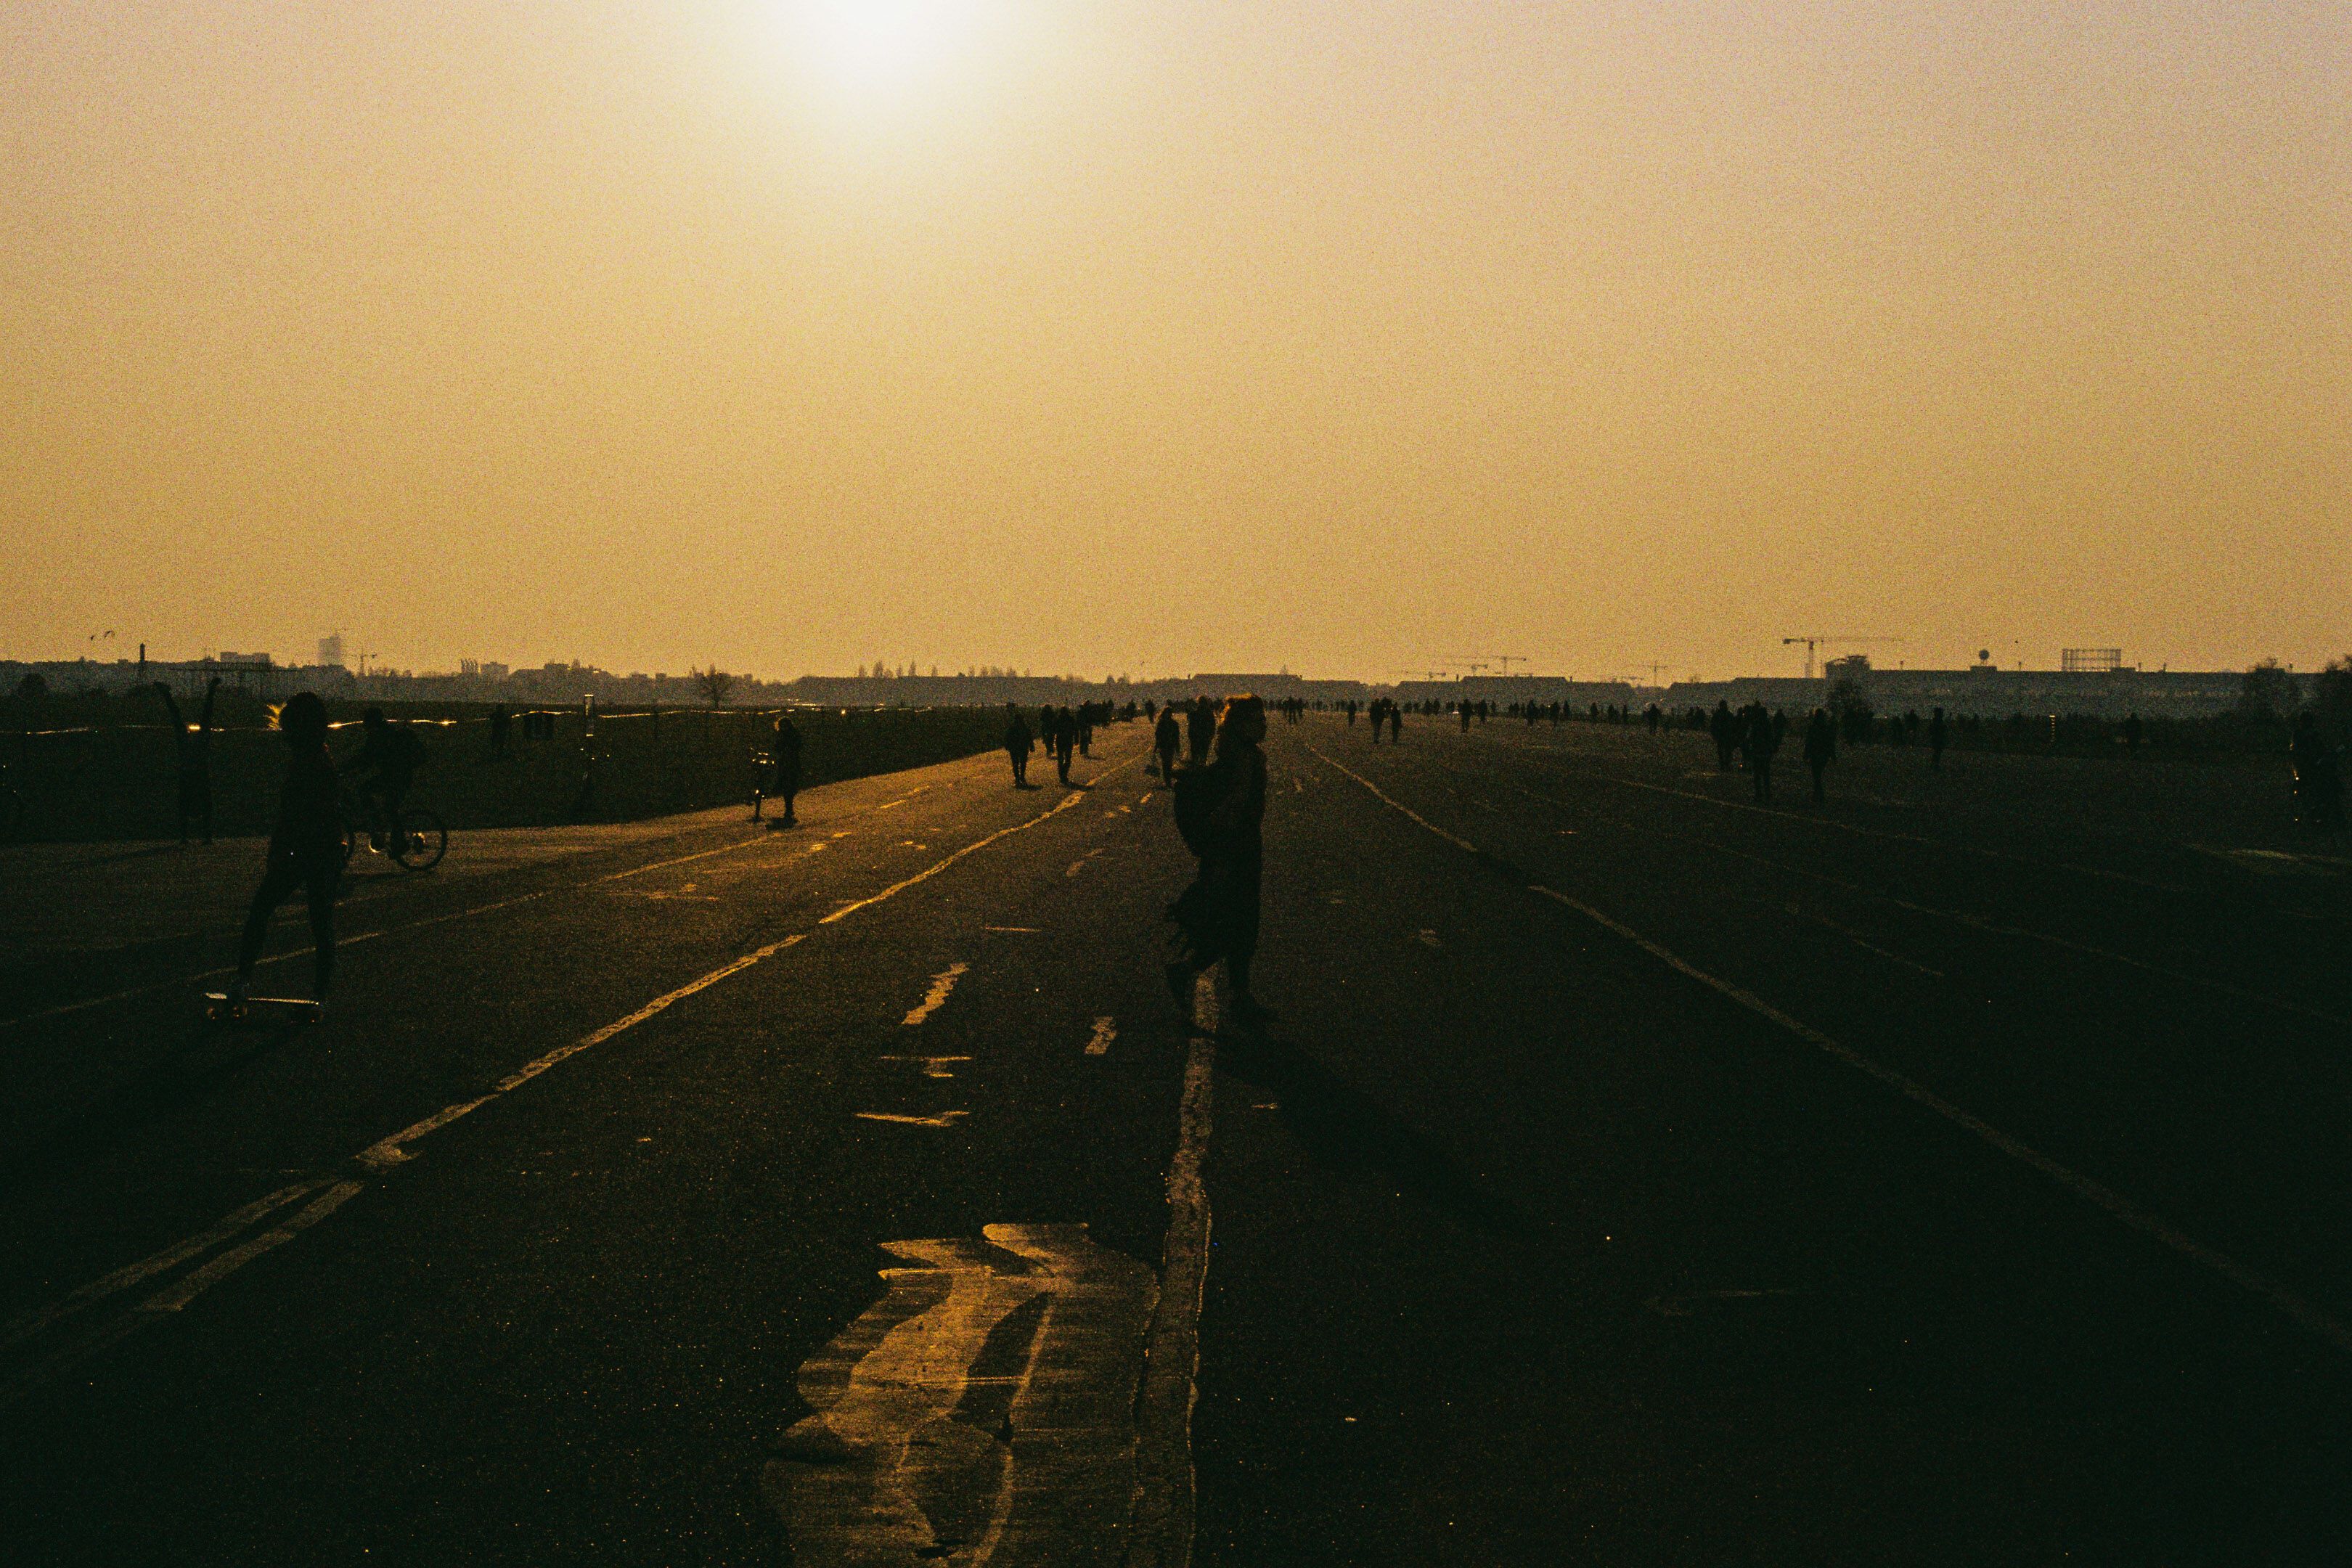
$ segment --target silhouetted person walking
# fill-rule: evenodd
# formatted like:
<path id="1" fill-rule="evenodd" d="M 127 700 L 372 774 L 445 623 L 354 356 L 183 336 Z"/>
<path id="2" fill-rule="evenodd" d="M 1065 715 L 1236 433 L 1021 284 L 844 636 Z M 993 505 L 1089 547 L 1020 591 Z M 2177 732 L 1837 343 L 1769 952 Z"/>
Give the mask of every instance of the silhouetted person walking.
<path id="1" fill-rule="evenodd" d="M 783 801 L 783 812 L 780 826 L 798 826 L 794 802 L 801 784 L 803 738 L 788 714 L 780 713 L 775 721 L 772 739 L 772 775 L 770 793 Z"/>
<path id="2" fill-rule="evenodd" d="M 1812 798 L 1816 805 L 1825 801 L 1824 771 L 1836 755 L 1836 737 L 1835 725 L 1825 710 L 1817 708 L 1809 720 L 1804 739 L 1803 756 L 1811 776 Z"/>
<path id="3" fill-rule="evenodd" d="M 1027 788 L 1026 769 L 1033 748 L 1033 738 L 1028 725 L 1019 710 L 1009 702 L 1006 709 L 1008 721 L 1003 739 L 1003 744 L 1010 761 L 1014 788 Z"/>
<path id="4" fill-rule="evenodd" d="M 169 687 L 160 682 L 155 686 L 169 713 L 174 741 L 179 839 L 184 847 L 189 840 L 191 817 L 201 820 L 203 842 L 212 844 L 214 810 L 209 763 L 215 699 L 221 681 L 216 676 L 208 681 L 197 724 L 193 729 L 186 723 Z"/>
<path id="5" fill-rule="evenodd" d="M 1187 738 L 1190 759 L 1195 765 L 1204 763 L 1208 761 L 1216 729 L 1215 710 L 1209 697 L 1202 695 L 1197 697 L 1191 705 L 1187 716 Z"/>
<path id="6" fill-rule="evenodd" d="M 508 753 L 510 736 L 511 720 L 508 705 L 501 703 L 495 706 L 489 717 L 488 731 L 490 751 L 493 757 L 502 757 Z"/>
<path id="7" fill-rule="evenodd" d="M 1178 792 L 1179 826 L 1201 863 L 1197 877 L 1168 910 L 1179 927 L 1181 952 L 1164 972 L 1167 984 L 1180 1008 L 1190 1009 L 1193 978 L 1221 960 L 1224 962 L 1234 1016 L 1251 1023 L 1267 1016 L 1251 992 L 1251 969 L 1260 933 L 1263 868 L 1262 826 L 1266 795 L 1266 762 L 1260 745 L 1267 731 L 1265 706 L 1255 695 L 1229 698 L 1216 740 L 1215 763 L 1190 769 Z"/>
<path id="8" fill-rule="evenodd" d="M 1740 721 L 1728 707 L 1727 700 L 1720 700 L 1708 722 L 1708 730 L 1717 750 L 1719 772 L 1727 773 L 1732 771 L 1733 755 L 1740 735 Z"/>
<path id="9" fill-rule="evenodd" d="M 1939 706 L 1933 709 L 1927 728 L 1927 735 L 1931 752 L 1931 769 L 1940 771 L 1942 755 L 1948 742 L 1948 729 L 1944 708 Z"/>
<path id="10" fill-rule="evenodd" d="M 278 726 L 291 751 L 261 881 L 252 900 L 240 944 L 236 975 L 226 993 L 234 1003 L 246 999 L 274 911 L 299 887 L 305 894 L 313 941 L 314 998 L 323 1005 L 334 963 L 333 902 L 343 862 L 340 783 L 327 750 L 328 722 L 324 703 L 313 693 L 305 691 L 289 699 L 278 714 Z"/>
<path id="11" fill-rule="evenodd" d="M 1070 779 L 1070 768 L 1075 754 L 1078 731 L 1077 720 L 1073 710 L 1067 706 L 1057 709 L 1054 716 L 1053 746 L 1059 782 L 1066 785 Z"/>
<path id="12" fill-rule="evenodd" d="M 1177 756 L 1183 744 L 1182 731 L 1172 706 L 1160 712 L 1154 729 L 1154 743 L 1160 777 L 1164 781 L 1172 781 Z"/>
<path id="13" fill-rule="evenodd" d="M 2136 752 L 2143 739 L 2143 722 L 2135 710 L 2128 714 L 2122 727 L 2124 739 L 2127 751 Z"/>
<path id="14" fill-rule="evenodd" d="M 1751 709 L 1746 741 L 1746 754 L 1755 800 L 1767 803 L 1770 798 L 1770 763 L 1780 743 L 1779 730 L 1770 713 L 1759 703 Z"/>
<path id="15" fill-rule="evenodd" d="M 1391 745 L 1401 743 L 1402 704 L 1391 701 L 1389 705 L 1387 713 Z"/>

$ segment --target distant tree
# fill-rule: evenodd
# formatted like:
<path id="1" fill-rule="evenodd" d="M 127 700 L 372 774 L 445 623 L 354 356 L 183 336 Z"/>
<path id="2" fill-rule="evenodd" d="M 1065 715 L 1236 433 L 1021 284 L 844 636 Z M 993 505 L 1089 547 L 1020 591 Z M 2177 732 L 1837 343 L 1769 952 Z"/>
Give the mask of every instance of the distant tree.
<path id="1" fill-rule="evenodd" d="M 1827 707 L 1847 743 L 1857 743 L 1868 738 L 1874 716 L 1866 693 L 1859 682 L 1850 676 L 1842 677 L 1831 687 Z"/>
<path id="2" fill-rule="evenodd" d="M 2293 712 L 2300 704 L 2300 689 L 2294 677 L 2273 659 L 2264 659 L 2252 666 L 2242 678 L 2238 706 L 2240 710 L 2256 719 L 2274 720 Z"/>
<path id="3" fill-rule="evenodd" d="M 2352 731 L 2352 654 L 2327 664 L 2312 682 L 2312 700 L 2324 723 L 2339 732 Z"/>
<path id="4" fill-rule="evenodd" d="M 737 684 L 737 677 L 714 667 L 689 670 L 696 687 L 709 707 L 725 707 Z"/>

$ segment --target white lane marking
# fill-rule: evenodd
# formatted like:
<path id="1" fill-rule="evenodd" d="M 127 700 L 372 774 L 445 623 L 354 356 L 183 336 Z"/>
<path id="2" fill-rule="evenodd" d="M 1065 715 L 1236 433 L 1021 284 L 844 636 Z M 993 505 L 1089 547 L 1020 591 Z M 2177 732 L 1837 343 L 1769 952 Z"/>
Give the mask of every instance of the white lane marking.
<path id="1" fill-rule="evenodd" d="M 1147 1267 L 1092 1243 L 1082 1226 L 988 1226 L 982 1237 L 884 1242 L 898 1264 L 882 1271 L 887 1293 L 803 1364 L 796 1381 L 812 1415 L 790 1428 L 762 1476 L 764 1492 L 785 1521 L 794 1562 L 811 1565 L 946 1561 L 978 1568 L 1007 1547 L 1018 1562 L 1087 1563 L 1116 1559 L 1135 1490 L 1135 1391 L 1155 1282 Z"/>
<path id="2" fill-rule="evenodd" d="M 1087 862 L 1104 853 L 1104 849 L 1098 847 L 1088 852 L 1072 864 L 1066 872 L 1066 877 L 1075 878 L 1084 869 Z"/>
<path id="3" fill-rule="evenodd" d="M 1805 910 L 1799 904 L 1790 902 L 1784 907 L 1791 916 L 1812 922 L 1843 937 L 1853 945 L 1888 961 L 1923 974 L 1940 979 L 1948 978 L 1944 973 L 1871 942 L 1862 933 L 1821 915 Z"/>
<path id="4" fill-rule="evenodd" d="M 1154 796 L 1157 791 L 1146 790 L 1141 795 L 1136 804 L 1139 805 L 1148 804 Z"/>
<path id="5" fill-rule="evenodd" d="M 2294 1292 L 2199 1241 L 2105 1186 L 2006 1134 L 1905 1075 L 1886 1068 L 1771 1006 L 1755 994 L 1705 972 L 1587 904 L 1548 888 L 1531 885 L 1529 889 L 1576 910 L 1679 972 L 1865 1074 L 2051 1179 L 2124 1223 L 2270 1302 L 2286 1316 L 2344 1350 L 2352 1351 L 2352 1329 Z"/>
<path id="6" fill-rule="evenodd" d="M 1699 837 L 1612 817 L 1604 819 L 1628 831 L 1685 844 L 1802 878 L 1916 914 L 1949 921 L 1987 933 L 2030 941 L 2147 973 L 2290 1014 L 2344 1027 L 2352 1027 L 2352 1018 L 2232 984 L 2179 965 L 2154 963 L 2084 942 L 1961 911 L 1925 905 L 1821 872 Z M 1525 798 L 1560 809 L 1572 809 L 1567 803 L 1517 785 L 1505 785 Z"/>
<path id="7" fill-rule="evenodd" d="M 969 964 L 960 962 L 933 976 L 929 986 L 922 1001 L 906 1014 L 902 1021 L 903 1027 L 919 1026 L 949 998 L 961 976 L 969 972 Z"/>
<path id="8" fill-rule="evenodd" d="M 1415 940 L 1433 950 L 1441 950 L 1443 945 L 1434 930 L 1423 929 L 1417 932 Z"/>
<path id="9" fill-rule="evenodd" d="M 969 1113 L 961 1110 L 949 1110 L 933 1116 L 920 1116 L 897 1113 L 860 1112 L 853 1113 L 856 1118 L 881 1122 L 936 1128 L 950 1128 L 959 1120 Z"/>
<path id="10" fill-rule="evenodd" d="M 1481 853 L 1474 844 L 1435 825 L 1386 794 L 1361 775 L 1338 763 L 1310 745 L 1307 749 L 1334 769 L 1357 782 L 1376 798 L 1440 838 L 1471 854 Z"/>
<path id="11" fill-rule="evenodd" d="M 1912 834 L 1864 826 L 1811 814 L 1789 811 L 1640 781 L 1609 773 L 1596 765 L 1585 776 L 1624 786 L 1704 803 L 1729 809 L 1806 823 L 1853 835 L 1916 844 L 1962 854 L 2045 868 L 2064 870 L 2146 889 L 2179 894 L 2192 891 L 2182 886 L 2072 862 L 2057 861 Z M 1517 749 L 1581 758 L 1591 755 L 1571 748 L 1538 745 Z"/>
<path id="12" fill-rule="evenodd" d="M 898 805 L 906 804 L 906 796 L 879 805 L 873 809 L 877 813 L 894 808 Z"/>
<path id="13" fill-rule="evenodd" d="M 355 1159 L 381 1170 L 411 1158 L 404 1145 L 438 1130 L 500 1095 L 508 1093 L 572 1056 L 601 1044 L 662 1012 L 669 1006 L 805 940 L 806 933 L 795 933 L 774 942 L 769 943 L 651 1001 L 635 1011 L 530 1062 L 499 1081 L 491 1094 L 448 1107 L 362 1151 Z"/>
<path id="14" fill-rule="evenodd" d="M 1113 1016 L 1106 1016 L 1095 1018 L 1092 1034 L 1085 1047 L 1086 1053 L 1091 1055 L 1104 1055 L 1116 1038 L 1115 1020 Z"/>
<path id="15" fill-rule="evenodd" d="M 380 1170 L 405 1162 L 412 1157 L 402 1145 L 408 1142 L 422 1138 L 488 1102 L 491 1096 L 483 1096 L 468 1101 L 455 1103 L 361 1151 L 355 1157 L 360 1163 Z"/>
<path id="16" fill-rule="evenodd" d="M 490 1096 L 450 1107 L 362 1151 L 354 1158 L 378 1168 L 396 1165 L 410 1156 L 401 1144 L 436 1130 L 502 1093 L 508 1092 L 572 1055 L 604 1042 L 677 1002 L 805 939 L 806 933 L 797 933 L 755 951 L 654 1001 L 635 1013 L 529 1064 L 500 1082 Z M 236 1212 L 219 1226 L 78 1289 L 56 1309 L 41 1309 L 11 1321 L 10 1331 L 37 1333 L 68 1313 L 149 1276 L 178 1265 L 240 1230 L 254 1218 L 323 1184 L 315 1182 L 281 1191 Z M 115 1320 L 98 1331 L 0 1385 L 0 1405 L 5 1405 L 25 1390 L 125 1336 L 145 1319 L 136 1311 Z M 1079 798 L 1074 795 L 1031 820 L 1000 831 L 949 857 L 929 869 L 837 911 L 824 922 L 879 902 L 936 874 L 965 855 L 1010 834 L 1038 824 Z M 517 905 L 589 885 L 583 883 L 568 888 L 545 889 L 490 904 L 429 918 L 394 930 L 411 930 Z M 51 1011 L 70 1012 L 113 998 L 98 998 Z M 387 932 L 376 931 L 344 940 L 343 946 Z M 942 1127 L 950 1123 L 938 1119 L 903 1119 Z M 263 962 L 269 963 L 303 955 L 298 952 Z M 142 990 L 160 989 L 178 983 L 163 982 Z M 873 1113 L 871 1120 L 901 1120 Z M 1108 771 L 1115 773 L 1129 763 L 1122 763 Z"/>
<path id="17" fill-rule="evenodd" d="M 1086 797 L 1074 793 L 1038 816 L 994 832 L 958 850 L 926 869 L 888 887 L 868 898 L 848 903 L 820 919 L 819 924 L 835 923 L 857 910 L 880 902 L 938 874 L 962 858 L 1005 837 L 1038 826 Z M 1114 773 L 1134 762 L 1134 758 L 1108 771 Z"/>
<path id="18" fill-rule="evenodd" d="M 1044 928 L 1019 926 L 982 925 L 982 930 L 987 932 L 1010 933 L 1041 933 Z"/>
<path id="19" fill-rule="evenodd" d="M 762 838 L 755 837 L 699 852 L 654 862 L 596 879 L 599 882 L 608 882 L 629 879 L 652 872 L 730 852 L 764 842 Z"/>
<path id="20" fill-rule="evenodd" d="M 51 1304 L 21 1313 L 0 1331 L 0 1350 L 11 1347 L 38 1334 L 59 1321 L 161 1272 L 164 1272 L 238 1235 L 264 1216 L 325 1184 L 322 1178 L 291 1184 L 232 1212 L 215 1225 L 80 1287 Z"/>
<path id="21" fill-rule="evenodd" d="M 1210 975 L 1203 973 L 1195 982 L 1192 1030 L 1189 1040 L 1177 1141 L 1167 1179 L 1170 1210 L 1160 1287 L 1150 1330 L 1144 1376 L 1137 1399 L 1137 1497 L 1129 1568 L 1187 1568 L 1192 1560 L 1194 1529 L 1195 1479 L 1190 1447 L 1190 1421 L 1197 1395 L 1199 1331 L 1210 1240 L 1211 1212 L 1202 1176 L 1202 1163 L 1212 1131 L 1214 1036 L 1221 1020 L 1219 1001 Z"/>
<path id="22" fill-rule="evenodd" d="M 896 1054 L 885 1054 L 878 1059 L 899 1062 L 918 1062 L 923 1065 L 925 1076 L 933 1079 L 952 1079 L 955 1074 L 943 1064 L 966 1063 L 974 1059 L 969 1055 L 921 1056 L 912 1057 Z"/>
<path id="23" fill-rule="evenodd" d="M 206 1264 L 141 1304 L 141 1312 L 176 1312 L 206 1289 L 258 1256 L 288 1241 L 323 1218 L 364 1189 L 362 1184 L 353 1180 L 336 1184 L 278 1226 L 216 1257 Z"/>
<path id="24" fill-rule="evenodd" d="M 2342 1350 L 2352 1351 L 2352 1328 L 2292 1290 L 2199 1241 L 2110 1189 L 1998 1130 L 1905 1075 L 1885 1068 L 1777 1009 L 1750 992 L 1707 973 L 1588 904 L 1544 886 L 1526 882 L 1527 889 L 1572 909 L 1672 967 L 1974 1135 L 1999 1151 L 2037 1171 L 2119 1221 L 2265 1300 L 2284 1315 Z M 1440 837 L 1463 844 L 1366 784 L 1367 790 Z"/>

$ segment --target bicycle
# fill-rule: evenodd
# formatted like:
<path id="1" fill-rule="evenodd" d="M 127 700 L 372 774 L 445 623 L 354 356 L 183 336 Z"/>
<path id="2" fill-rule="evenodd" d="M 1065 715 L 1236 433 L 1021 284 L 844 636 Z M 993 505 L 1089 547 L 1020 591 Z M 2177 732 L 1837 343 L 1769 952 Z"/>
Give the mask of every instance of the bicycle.
<path id="1" fill-rule="evenodd" d="M 364 843 L 373 850 L 377 837 L 387 840 L 382 852 L 406 870 L 421 872 L 436 868 L 446 853 L 448 833 L 442 817 L 430 807 L 404 802 L 394 816 L 388 834 L 380 832 L 373 805 L 346 791 L 342 799 L 343 826 L 341 846 L 344 863 L 348 865 Z"/>

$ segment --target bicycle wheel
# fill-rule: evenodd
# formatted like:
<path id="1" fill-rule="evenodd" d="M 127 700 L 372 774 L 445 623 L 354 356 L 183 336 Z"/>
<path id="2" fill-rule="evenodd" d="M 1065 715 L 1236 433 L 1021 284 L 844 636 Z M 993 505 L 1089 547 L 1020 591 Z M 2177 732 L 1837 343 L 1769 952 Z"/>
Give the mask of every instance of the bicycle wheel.
<path id="1" fill-rule="evenodd" d="M 438 814 L 425 807 L 404 807 L 402 813 L 402 826 L 394 851 L 394 858 L 413 872 L 428 870 L 437 866 L 446 852 L 447 830 Z"/>

